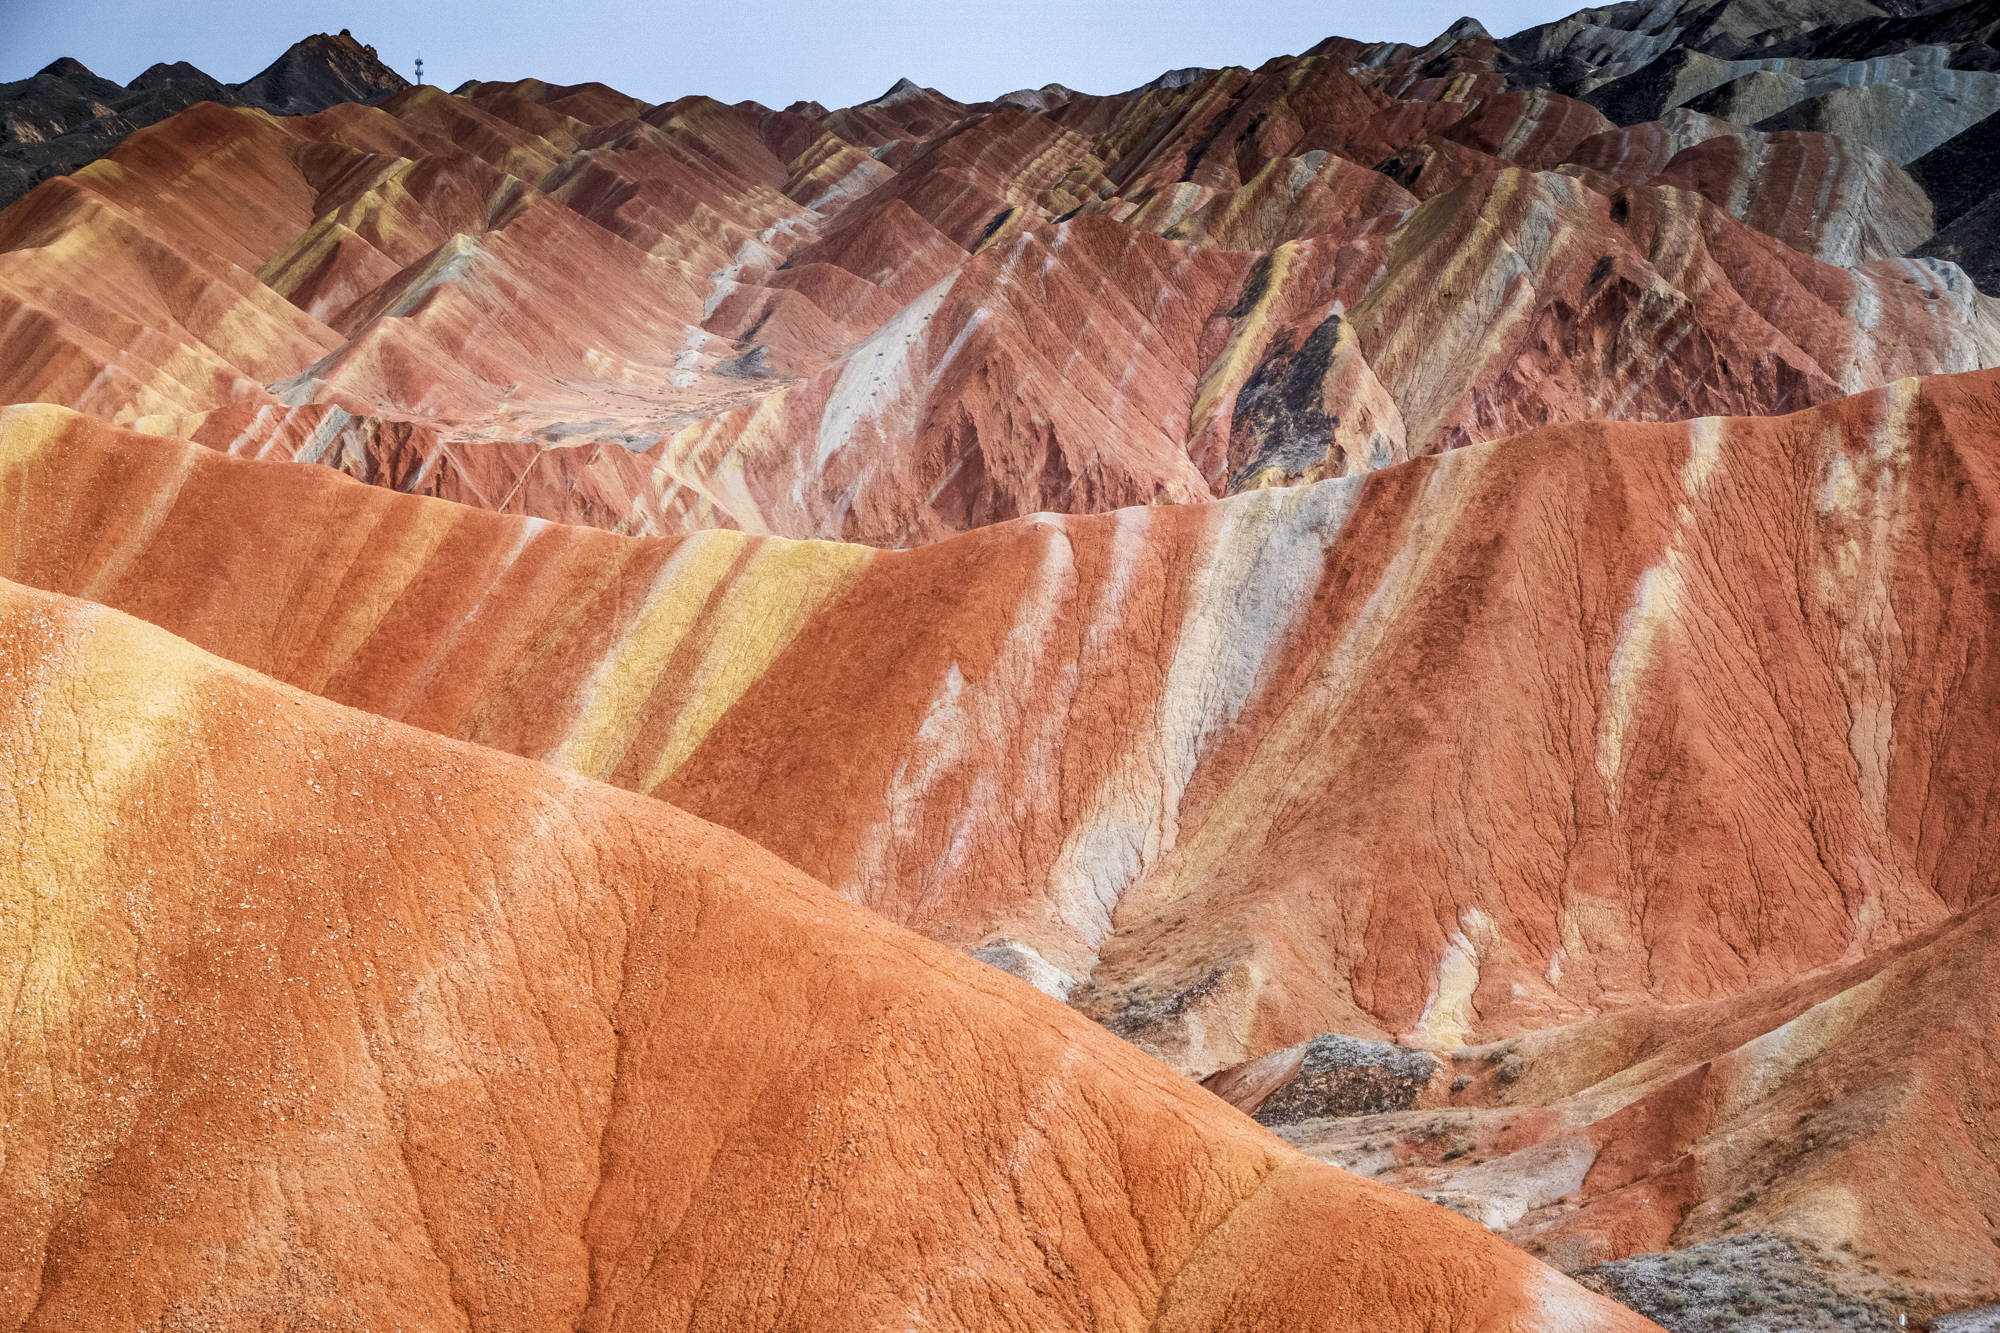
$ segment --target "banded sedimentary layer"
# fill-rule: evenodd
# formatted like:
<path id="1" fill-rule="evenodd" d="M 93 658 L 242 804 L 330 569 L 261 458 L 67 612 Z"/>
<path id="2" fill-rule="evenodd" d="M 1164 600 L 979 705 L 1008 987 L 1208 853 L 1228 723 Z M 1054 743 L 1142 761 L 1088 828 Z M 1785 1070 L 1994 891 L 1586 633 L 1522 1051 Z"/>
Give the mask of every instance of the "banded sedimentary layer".
<path id="1" fill-rule="evenodd" d="M 44 184 L 0 221 L 0 333 L 13 356 L 0 396 L 62 405 L 235 452 L 329 463 L 368 481 L 506 511 L 652 536 L 718 528 L 904 547 L 1035 511 L 1085 513 L 1359 472 L 1557 421 L 1780 413 L 1913 375 L 2000 363 L 2000 312 L 1955 263 L 1904 256 L 1956 245 L 1983 194 L 1931 164 L 2000 107 L 1984 31 L 1952 9 L 1929 24 L 1831 34 L 1793 14 L 1762 35 L 1756 60 L 1657 6 L 1588 28 L 1560 25 L 1499 42 L 1465 22 L 1422 49 L 1335 41 L 1254 70 L 1190 71 L 1116 97 L 1051 88 L 970 106 L 906 83 L 860 108 L 726 106 L 697 96 L 654 107 L 604 88 L 517 83 L 414 89 L 301 117 L 201 104 L 128 137 L 107 158 Z"/>
<path id="2" fill-rule="evenodd" d="M 1448 1053 L 1522 1033 L 1792 985 L 1979 908 L 1997 851 L 1984 817 L 1995 783 L 1991 435 L 2000 383 L 1987 374 L 1902 384 L 1786 418 L 1555 429 L 1370 474 L 1195 506 L 1010 523 L 908 553 L 718 533 L 648 541 L 491 514 L 107 428 L 56 408 L 10 410 L 0 527 L 8 577 L 120 606 L 250 666 L 352 705 L 657 795 L 747 835 L 876 911 L 1025 977 L 1187 1072 L 1200 1075 L 1329 1030 Z M 1674 1195 L 1647 1228 L 1608 1227 L 1563 1254 L 1578 1263 L 1621 1256 L 1684 1225 L 1699 1198 Z M 1951 1294 L 1991 1289 L 1990 1256 L 1931 1278 Z M 1862 1207 L 1843 1225 L 1888 1250 L 1892 1215 Z"/>
<path id="3" fill-rule="evenodd" d="M 731 834 L 656 802 L 354 712 L 284 687 L 106 608 L 0 583 L 0 749 L 10 841 L 0 873 L 7 1153 L 0 1176 L 0 1317 L 13 1329 L 322 1325 L 417 1329 L 1045 1327 L 1532 1329 L 1640 1330 L 1645 1321 L 1570 1284 L 1471 1224 L 1293 1153 L 1224 1106 L 1025 986 L 880 921 Z"/>
<path id="4" fill-rule="evenodd" d="M 1898 0 L 1614 4 L 1498 41 L 1469 19 L 1422 47 L 1329 41 L 1255 69 L 1185 69 L 1116 96 L 1048 86 L 970 105 L 905 81 L 860 107 L 649 104 L 597 84 L 395 88 L 320 38 L 250 83 L 190 106 L 188 70 L 94 93 L 67 64 L 0 93 L 111 149 L 0 210 L 0 797 L 7 982 L 0 1326 L 156 1327 L 182 1317 L 484 1327 L 1640 1327 L 1519 1251 L 1683 1326 L 1885 1326 L 2000 1299 L 1992 950 L 2000 741 L 2000 330 L 1988 236 L 2000 61 L 1988 7 Z"/>

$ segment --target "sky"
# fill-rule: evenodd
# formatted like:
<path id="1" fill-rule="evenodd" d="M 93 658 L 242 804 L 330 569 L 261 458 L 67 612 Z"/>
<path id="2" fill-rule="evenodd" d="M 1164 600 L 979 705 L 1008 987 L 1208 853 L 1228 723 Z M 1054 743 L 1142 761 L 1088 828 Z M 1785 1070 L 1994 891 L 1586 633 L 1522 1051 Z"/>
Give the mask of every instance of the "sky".
<path id="1" fill-rule="evenodd" d="M 1096 94 L 1123 91 L 1178 66 L 1257 65 L 1271 56 L 1299 52 L 1329 35 L 1425 42 L 1466 11 L 1468 0 L 921 0 L 852 0 L 840 4 L 795 0 L 463 0 L 0 0 L 0 81 L 26 77 L 60 56 L 74 56 L 99 74 L 125 83 L 154 61 L 188 60 L 227 83 L 248 79 L 301 36 L 347 28 L 407 78 L 421 53 L 429 82 L 451 88 L 468 79 L 540 78 L 559 83 L 598 80 L 654 103 L 693 93 L 779 106 L 805 98 L 837 107 L 872 98 L 905 75 L 968 102 L 1053 81 Z M 1472 0 L 1472 12 L 1498 36 L 1571 12 L 1581 0 Z"/>

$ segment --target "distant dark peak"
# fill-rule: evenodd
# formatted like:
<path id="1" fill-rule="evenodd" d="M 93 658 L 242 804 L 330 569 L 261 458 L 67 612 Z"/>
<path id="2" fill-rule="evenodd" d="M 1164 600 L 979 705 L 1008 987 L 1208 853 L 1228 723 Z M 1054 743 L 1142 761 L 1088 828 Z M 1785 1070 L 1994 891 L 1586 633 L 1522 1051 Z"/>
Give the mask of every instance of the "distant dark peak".
<path id="1" fill-rule="evenodd" d="M 411 86 L 408 80 L 382 63 L 373 47 L 363 45 L 344 29 L 340 34 L 316 34 L 293 45 L 275 63 L 236 89 L 244 101 L 281 114 L 310 114 L 344 102 L 370 102 Z"/>
<path id="2" fill-rule="evenodd" d="M 870 102 L 869 105 L 877 105 L 904 99 L 908 97 L 922 94 L 927 91 L 908 77 L 898 79 L 886 92 Z"/>
<path id="3" fill-rule="evenodd" d="M 332 65 L 379 62 L 377 50 L 356 40 L 347 29 L 337 34 L 313 34 L 294 44 L 277 63 L 293 57 L 323 62 Z"/>
<path id="4" fill-rule="evenodd" d="M 157 62 L 124 86 L 98 76 L 73 57 L 58 59 L 30 78 L 0 84 L 0 208 L 51 176 L 69 173 L 111 151 L 133 130 L 159 122 L 197 104 L 248 105 L 284 115 L 311 114 L 343 102 L 376 102 L 410 85 L 382 63 L 375 52 L 344 29 L 338 35 L 320 34 L 295 44 L 267 69 L 243 85 L 225 85 L 187 61 Z"/>
<path id="5" fill-rule="evenodd" d="M 161 60 L 148 67 L 132 80 L 127 86 L 134 89 L 156 86 L 201 73 L 199 69 L 186 61 L 166 62 Z"/>
<path id="6" fill-rule="evenodd" d="M 1456 42 L 1475 40 L 1492 40 L 1491 34 L 1478 19 L 1469 16 L 1462 16 L 1440 34 L 1440 39 Z"/>
<path id="7" fill-rule="evenodd" d="M 95 74 L 79 61 L 69 57 L 62 57 L 45 67 L 30 79 L 6 86 L 29 96 L 81 96 L 87 99 L 113 100 L 124 92 L 124 86 Z"/>
<path id="8" fill-rule="evenodd" d="M 161 62 L 152 65 L 135 78 L 128 86 L 132 90 L 200 90 L 206 93 L 226 93 L 225 86 L 186 60 L 171 63 Z"/>
<path id="9" fill-rule="evenodd" d="M 38 72 L 36 77 L 69 80 L 77 79 L 94 80 L 98 77 L 79 61 L 71 57 L 61 57 L 51 63 Z"/>
<path id="10" fill-rule="evenodd" d="M 1977 53 L 2000 42 L 2000 8 L 1990 0 L 1963 0 L 1957 3 L 1927 6 L 1915 11 L 1886 2 L 1879 5 L 1890 14 L 1860 17 L 1803 28 L 1767 45 L 1760 54 L 1822 58 L 1860 59 L 1903 51 L 1915 46 L 1938 44 L 1960 47 L 1951 63 L 1956 68 L 1983 68 L 1986 57 Z"/>

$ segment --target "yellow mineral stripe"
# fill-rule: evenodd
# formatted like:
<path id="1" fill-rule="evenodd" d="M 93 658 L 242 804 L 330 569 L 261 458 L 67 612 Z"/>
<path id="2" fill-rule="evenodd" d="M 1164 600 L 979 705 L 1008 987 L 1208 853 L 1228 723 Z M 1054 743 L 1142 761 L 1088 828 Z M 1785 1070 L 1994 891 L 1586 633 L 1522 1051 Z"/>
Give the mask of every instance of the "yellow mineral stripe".
<path id="1" fill-rule="evenodd" d="M 1719 1122 L 1745 1113 L 1774 1092 L 1801 1069 L 1860 1027 L 1889 987 L 1894 968 L 1889 968 L 1817 1003 L 1781 1025 L 1741 1045 L 1715 1062 L 1722 1088 L 1715 1116 Z"/>
<path id="2" fill-rule="evenodd" d="M 694 670 L 687 703 L 675 718 L 668 741 L 638 788 L 649 792 L 677 772 L 717 722 L 765 672 L 819 610 L 847 589 L 876 554 L 872 548 L 841 543 L 768 541 L 757 549 L 720 599 L 713 616 L 709 647 Z"/>
<path id="3" fill-rule="evenodd" d="M 1239 386 L 1248 375 L 1264 347 L 1270 312 L 1286 282 L 1293 262 L 1300 250 L 1295 242 L 1287 242 L 1270 252 L 1265 290 L 1249 312 L 1237 325 L 1216 364 L 1204 378 L 1191 417 L 1196 434 L 1214 412 L 1224 393 Z"/>
<path id="4" fill-rule="evenodd" d="M 357 241 L 361 239 L 355 232 L 340 223 L 332 213 L 318 219 L 283 252 L 266 263 L 258 272 L 259 279 L 272 289 L 289 298 L 307 277 L 311 276 L 344 239 L 351 237 Z"/>
<path id="5" fill-rule="evenodd" d="M 0 816 L 8 824 L 6 852 L 0 855 L 0 1010 L 20 1068 L 78 1058 L 77 1030 L 95 1025 L 99 1016 L 83 1011 L 93 990 L 102 998 L 107 978 L 94 924 L 120 879 L 109 871 L 120 844 L 119 812 L 158 763 L 191 753 L 190 733 L 198 723 L 202 683 L 219 665 L 181 640 L 116 612 L 0 582 L 0 623 L 7 624 L 14 646 L 0 650 L 0 675 L 8 687 L 7 707 L 0 711 L 0 770 L 9 776 Z"/>
<path id="6" fill-rule="evenodd" d="M 104 594 L 113 588 L 150 544 L 173 511 L 183 487 L 196 468 L 195 446 L 184 446 L 182 453 L 154 480 L 154 490 L 136 517 L 121 524 L 118 534 L 102 533 L 100 538 L 114 543 L 97 568 L 80 585 L 72 583 L 78 595 L 88 600 L 105 600 Z"/>
<path id="7" fill-rule="evenodd" d="M 566 737 L 546 757 L 548 762 L 602 782 L 616 768 L 640 723 L 641 712 L 665 668 L 749 538 L 734 531 L 710 530 L 687 537 L 662 567 L 645 602 L 625 632 L 599 664 L 584 692 L 578 713 Z"/>
<path id="8" fill-rule="evenodd" d="M 34 460 L 76 416 L 67 409 L 49 404 L 24 404 L 0 408 L 0 473 L 4 473 Z"/>
<path id="9" fill-rule="evenodd" d="M 1377 284 L 1355 308 L 1354 321 L 1364 327 L 1375 312 L 1395 310 L 1406 292 L 1418 286 L 1432 292 L 1451 289 L 1468 272 L 1489 268 L 1493 251 L 1505 244 L 1505 229 L 1500 222 L 1527 178 L 1526 173 L 1507 169 L 1498 174 L 1487 197 L 1443 268 L 1433 273 L 1413 261 L 1437 238 L 1431 233 L 1448 226 L 1452 212 L 1464 202 L 1449 192 L 1418 205 L 1398 231 L 1387 265 L 1391 278 Z M 1432 342 L 1433 330 L 1417 327 L 1416 321 L 1399 320 L 1384 345 L 1370 361 L 1379 368 L 1401 366 L 1407 347 L 1416 346 L 1418 357 Z"/>
<path id="10" fill-rule="evenodd" d="M 745 466 L 771 444 L 782 448 L 786 441 L 782 431 L 793 386 L 788 386 L 716 419 L 686 427 L 667 442 L 651 475 L 655 515 L 663 515 L 668 498 L 677 490 L 690 491 L 711 503 L 738 526 L 751 533 L 772 531 L 748 483 Z M 724 447 L 714 463 L 705 460 L 719 441 Z"/>

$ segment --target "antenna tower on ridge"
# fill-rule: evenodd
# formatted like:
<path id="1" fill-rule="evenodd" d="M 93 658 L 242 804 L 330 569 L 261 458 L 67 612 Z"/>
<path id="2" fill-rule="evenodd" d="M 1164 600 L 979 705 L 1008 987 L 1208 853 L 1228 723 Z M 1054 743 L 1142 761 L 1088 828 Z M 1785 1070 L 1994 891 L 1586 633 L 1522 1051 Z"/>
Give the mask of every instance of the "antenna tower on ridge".
<path id="1" fill-rule="evenodd" d="M 421 86 L 424 82 L 424 61 L 420 54 L 416 57 L 415 64 L 416 83 Z"/>

